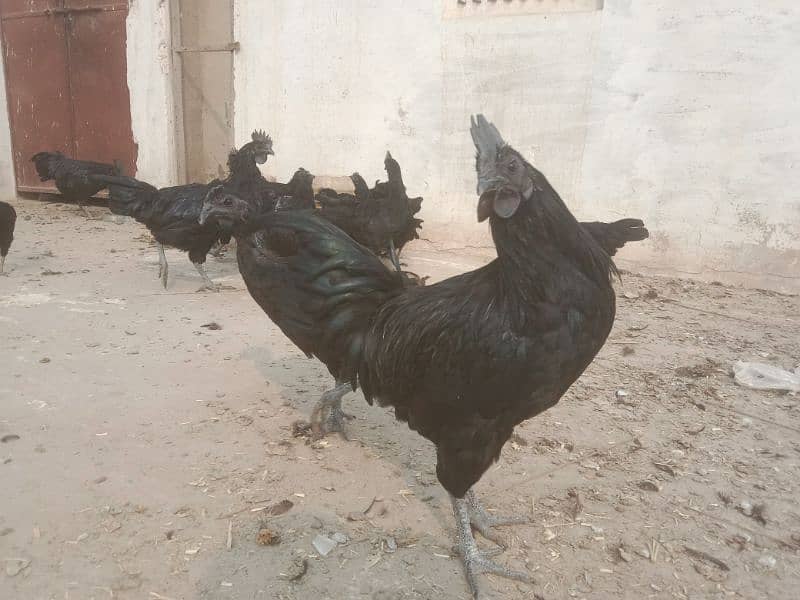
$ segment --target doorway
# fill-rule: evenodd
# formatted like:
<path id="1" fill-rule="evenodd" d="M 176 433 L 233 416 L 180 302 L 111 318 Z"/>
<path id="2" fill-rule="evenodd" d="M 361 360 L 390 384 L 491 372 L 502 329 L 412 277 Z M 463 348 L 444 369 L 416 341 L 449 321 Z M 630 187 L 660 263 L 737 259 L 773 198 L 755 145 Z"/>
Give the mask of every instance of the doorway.
<path id="1" fill-rule="evenodd" d="M 228 154 L 234 146 L 233 117 L 234 98 L 233 79 L 233 53 L 239 46 L 233 39 L 233 0 L 173 0 L 172 9 L 173 42 L 175 53 L 176 97 L 180 114 L 178 139 L 179 171 L 187 182 L 205 182 L 225 175 Z"/>
<path id="2" fill-rule="evenodd" d="M 126 36 L 127 0 L 1 0 L 0 5 L 0 20 L 15 174 L 17 190 L 23 192 L 55 192 L 54 184 L 41 182 L 30 159 L 38 151 L 60 151 L 71 157 L 110 163 L 118 159 L 127 173 L 135 173 L 138 150 L 133 138 L 127 77 Z"/>

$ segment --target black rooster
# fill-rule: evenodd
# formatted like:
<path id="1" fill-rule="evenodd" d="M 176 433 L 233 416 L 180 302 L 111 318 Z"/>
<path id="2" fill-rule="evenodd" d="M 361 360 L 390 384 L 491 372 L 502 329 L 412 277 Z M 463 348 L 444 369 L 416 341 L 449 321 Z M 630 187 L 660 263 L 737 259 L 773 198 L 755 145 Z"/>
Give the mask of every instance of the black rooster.
<path id="1" fill-rule="evenodd" d="M 0 275 L 4 274 L 4 266 L 5 260 L 13 240 L 16 220 L 17 215 L 15 209 L 8 203 L 0 201 Z"/>
<path id="2" fill-rule="evenodd" d="M 503 140 L 496 128 L 481 115 L 472 121 L 472 136 L 478 152 L 478 221 L 489 219 L 498 257 L 480 269 L 425 287 L 405 287 L 399 274 L 386 269 L 376 255 L 321 218 L 308 212 L 281 212 L 253 217 L 248 203 L 223 192 L 209 194 L 201 221 L 216 220 L 233 227 L 237 238 L 239 266 L 250 293 L 270 317 L 301 350 L 322 360 L 340 385 L 360 386 L 367 400 L 394 407 L 396 417 L 437 445 L 437 477 L 452 498 L 461 553 L 472 594 L 479 597 L 477 574 L 486 572 L 527 581 L 529 576 L 495 564 L 479 550 L 472 533 L 472 525 L 493 540 L 492 526 L 511 522 L 488 515 L 470 489 L 497 458 L 516 425 L 553 406 L 591 362 L 609 334 L 615 317 L 615 296 L 611 281 L 617 271 L 610 257 L 571 213 L 546 178 Z M 322 398 L 331 405 L 337 401 L 335 395 Z"/>
<path id="3" fill-rule="evenodd" d="M 163 245 L 177 248 L 188 252 L 189 258 L 203 279 L 204 284 L 198 291 L 206 290 L 217 291 L 217 287 L 205 272 L 204 265 L 208 253 L 215 243 L 227 243 L 230 239 L 230 234 L 212 225 L 201 225 L 198 221 L 206 194 L 220 183 L 216 180 L 208 184 L 191 184 L 158 189 L 149 184 L 130 177 L 97 175 L 91 179 L 109 187 L 109 208 L 113 213 L 132 217 L 147 227 L 158 243 L 159 259 L 159 276 L 165 289 L 168 282 L 168 265 Z M 229 156 L 228 162 L 231 172 L 223 184 L 246 192 L 256 187 L 258 183 L 251 183 L 255 179 L 263 177 L 255 164 L 264 162 L 272 152 L 272 140 L 258 130 L 251 135 L 252 141 L 246 144 L 238 151 L 233 151 Z"/>
<path id="4" fill-rule="evenodd" d="M 117 161 L 111 164 L 73 159 L 67 157 L 59 152 L 40 152 L 31 157 L 41 181 L 55 180 L 55 185 L 64 198 L 69 201 L 76 202 L 87 217 L 92 218 L 83 203 L 107 186 L 93 179 L 92 175 L 101 175 L 118 176 L 122 175 L 122 169 Z"/>

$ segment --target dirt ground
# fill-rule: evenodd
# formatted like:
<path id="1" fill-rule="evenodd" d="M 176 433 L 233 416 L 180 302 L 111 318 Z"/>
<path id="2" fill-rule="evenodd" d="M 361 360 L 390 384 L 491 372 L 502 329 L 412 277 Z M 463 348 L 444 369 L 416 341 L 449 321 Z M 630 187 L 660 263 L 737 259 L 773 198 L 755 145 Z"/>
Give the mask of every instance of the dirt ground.
<path id="1" fill-rule="evenodd" d="M 0 599 L 42 599 L 464 599 L 468 595 L 459 560 L 452 555 L 453 523 L 449 501 L 436 480 L 432 447 L 382 409 L 369 407 L 358 394 L 346 397 L 346 408 L 354 413 L 349 442 L 335 436 L 316 443 L 293 435 L 293 422 L 305 418 L 330 379 L 321 364 L 305 358 L 274 327 L 245 291 L 232 256 L 208 261 L 208 272 L 226 288 L 218 293 L 195 293 L 201 282 L 185 255 L 169 250 L 171 284 L 165 293 L 157 279 L 157 256 L 146 230 L 133 222 L 118 222 L 99 206 L 92 209 L 101 219 L 88 221 L 71 206 L 19 200 L 17 238 L 7 261 L 8 277 L 0 277 Z M 800 360 L 800 300 L 767 292 L 626 274 L 619 289 L 618 320 L 609 341 L 588 371 L 554 409 L 523 425 L 476 489 L 490 508 L 529 515 L 532 523 L 504 530 L 509 548 L 497 559 L 535 575 L 534 587 L 486 576 L 483 582 L 494 598 L 607 599 L 796 598 L 800 577 L 800 401 L 796 396 L 737 387 L 729 373 L 735 360 L 757 360 L 793 369 Z M 481 258 L 439 253 L 421 242 L 407 256 L 410 269 L 435 280 L 477 266 Z M 324 557 L 313 544 L 326 538 L 339 543 Z"/>

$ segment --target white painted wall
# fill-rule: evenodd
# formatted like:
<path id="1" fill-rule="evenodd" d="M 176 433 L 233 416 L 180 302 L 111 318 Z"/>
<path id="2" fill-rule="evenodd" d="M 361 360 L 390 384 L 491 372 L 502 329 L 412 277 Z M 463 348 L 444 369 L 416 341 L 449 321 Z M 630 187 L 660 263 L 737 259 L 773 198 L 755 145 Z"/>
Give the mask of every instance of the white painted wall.
<path id="1" fill-rule="evenodd" d="M 636 0 L 606 0 L 603 11 L 471 18 L 443 18 L 447 1 L 323 0 L 305 4 L 286 0 L 236 0 L 236 38 L 243 46 L 235 58 L 236 138 L 241 144 L 252 128 L 263 127 L 274 136 L 277 155 L 268 168 L 282 179 L 300 165 L 320 174 L 346 174 L 358 168 L 369 181 L 382 175 L 382 155 L 387 148 L 402 162 L 410 192 L 424 195 L 425 236 L 446 247 L 488 246 L 486 228 L 475 223 L 473 152 L 468 133 L 468 114 L 482 110 L 497 123 L 507 139 L 544 171 L 579 217 L 610 219 L 625 216 L 642 216 L 653 233 L 652 241 L 624 251 L 620 262 L 656 270 L 800 291 L 800 200 L 798 100 L 800 93 L 800 5 L 790 0 L 755 3 L 744 0 Z"/>
<path id="2" fill-rule="evenodd" d="M 129 0 L 129 15 L 127 21 L 127 63 L 131 108 L 132 129 L 135 142 L 138 144 L 137 177 L 157 186 L 177 185 L 176 120 L 172 75 L 173 69 L 169 2 L 165 0 Z"/>
<path id="3" fill-rule="evenodd" d="M 4 69 L 2 63 L 4 54 L 0 51 L 0 200 L 7 201 L 12 201 L 16 194 L 15 187 L 15 179 L 13 167 L 13 160 L 11 140 L 10 125 L 8 116 Z"/>

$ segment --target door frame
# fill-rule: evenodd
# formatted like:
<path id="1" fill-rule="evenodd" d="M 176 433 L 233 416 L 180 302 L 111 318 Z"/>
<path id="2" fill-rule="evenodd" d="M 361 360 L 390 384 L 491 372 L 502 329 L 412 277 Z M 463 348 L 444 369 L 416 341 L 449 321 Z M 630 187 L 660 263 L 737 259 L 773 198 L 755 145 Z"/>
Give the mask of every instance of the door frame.
<path id="1" fill-rule="evenodd" d="M 170 31 L 172 59 L 172 87 L 173 107 L 175 118 L 175 146 L 177 179 L 182 183 L 193 183 L 188 181 L 188 171 L 185 130 L 183 55 L 188 52 L 237 52 L 240 46 L 238 40 L 222 46 L 208 46 L 192 48 L 184 47 L 182 41 L 182 28 L 180 4 L 182 0 L 169 0 Z M 221 2 L 227 2 L 231 12 L 231 26 L 230 39 L 235 40 L 235 27 L 236 11 L 235 0 L 217 0 Z M 231 70 L 233 90 L 231 100 L 231 110 L 235 112 L 235 79 L 234 62 L 232 59 Z M 231 136 L 235 143 L 235 120 L 232 115 L 231 122 Z"/>

